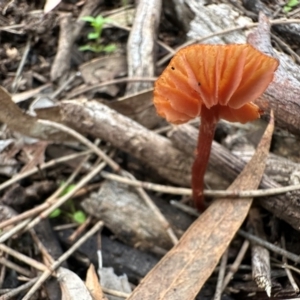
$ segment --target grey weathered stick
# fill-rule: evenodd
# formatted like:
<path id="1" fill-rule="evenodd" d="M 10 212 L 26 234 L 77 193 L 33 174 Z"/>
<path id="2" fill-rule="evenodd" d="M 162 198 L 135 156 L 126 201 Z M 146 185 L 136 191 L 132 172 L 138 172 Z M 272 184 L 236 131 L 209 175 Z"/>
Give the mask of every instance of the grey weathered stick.
<path id="1" fill-rule="evenodd" d="M 71 54 L 71 49 L 73 45 L 73 41 L 72 30 L 73 29 L 72 22 L 72 17 L 70 13 L 60 15 L 60 31 L 58 47 L 57 53 L 51 68 L 51 80 L 54 81 L 59 79 L 62 83 L 67 78 L 70 67 Z"/>
<path id="2" fill-rule="evenodd" d="M 62 101 L 59 105 L 51 114 L 51 110 L 45 110 L 44 113 L 45 118 L 62 122 L 71 127 L 85 134 L 92 135 L 110 143 L 115 147 L 124 151 L 135 157 L 156 171 L 159 175 L 173 183 L 185 186 L 190 186 L 191 170 L 191 166 L 194 158 L 185 154 L 175 148 L 169 140 L 147 129 L 139 124 L 96 101 Z M 61 116 L 60 120 L 56 117 Z"/>
<path id="3" fill-rule="evenodd" d="M 134 23 L 131 30 L 127 45 L 128 69 L 128 73 L 129 77 L 150 77 L 154 76 L 155 64 L 155 47 L 157 34 L 157 30 L 159 22 L 162 3 L 162 0 L 139 0 L 137 8 Z M 127 86 L 127 94 L 131 94 L 152 87 L 152 83 L 140 82 L 132 83 Z"/>

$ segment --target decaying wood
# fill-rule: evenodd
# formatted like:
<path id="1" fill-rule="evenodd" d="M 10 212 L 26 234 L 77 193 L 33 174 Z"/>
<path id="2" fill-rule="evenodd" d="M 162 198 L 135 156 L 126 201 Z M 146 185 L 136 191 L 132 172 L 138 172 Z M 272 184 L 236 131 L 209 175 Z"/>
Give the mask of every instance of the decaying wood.
<path id="1" fill-rule="evenodd" d="M 93 193 L 81 203 L 82 205 L 88 213 L 104 221 L 106 225 L 114 234 L 117 237 L 124 242 L 134 247 L 150 250 L 156 246 L 166 249 L 168 249 L 173 245 L 166 231 L 156 217 L 152 215 L 151 211 L 135 191 L 127 186 L 113 181 L 105 181 L 102 185 L 98 193 Z"/>
<path id="2" fill-rule="evenodd" d="M 190 186 L 191 171 L 191 167 L 193 160 L 192 156 L 188 156 L 175 148 L 169 140 L 149 130 L 125 116 L 119 114 L 115 111 L 96 101 L 63 101 L 54 109 L 48 109 L 40 110 L 39 115 L 42 118 L 53 120 L 64 123 L 69 126 L 85 134 L 94 136 L 110 143 L 115 147 L 135 157 L 145 164 L 151 167 L 157 174 L 175 184 L 186 186 Z"/>
<path id="3" fill-rule="evenodd" d="M 128 73 L 129 77 L 153 77 L 155 72 L 155 46 L 158 24 L 159 24 L 162 2 L 161 0 L 155 0 L 151 1 L 145 0 L 140 0 L 137 7 L 134 23 L 130 32 L 130 35 L 127 43 Z M 127 86 L 127 94 L 131 94 L 152 87 L 152 83 L 140 82 L 132 83 Z"/>
<path id="4" fill-rule="evenodd" d="M 152 168 L 161 176 L 171 182 L 179 185 L 186 186 L 190 186 L 190 173 L 198 134 L 196 129 L 188 125 L 183 125 L 176 127 L 170 138 L 176 147 L 184 152 L 182 152 L 176 149 L 169 140 L 145 128 L 137 123 L 126 117 L 121 115 L 102 104 L 95 101 L 64 101 L 51 113 L 49 109 L 44 110 L 40 117 L 51 119 L 62 122 L 79 131 L 99 138 L 110 143 L 115 147 L 124 151 L 135 157 Z M 265 198 L 260 199 L 259 202 L 262 206 L 290 224 L 298 231 L 300 227 L 300 205 L 296 202 L 299 195 L 299 191 L 295 191 L 284 195 Z M 222 176 L 232 181 L 241 171 L 245 165 L 245 162 L 233 155 L 227 150 L 219 144 L 214 142 L 212 149 L 210 161 L 210 166 L 218 173 Z M 267 188 L 279 187 L 280 185 L 267 176 L 263 176 L 260 188 Z"/>
<path id="5" fill-rule="evenodd" d="M 190 25 L 190 31 L 188 32 L 188 36 L 193 39 L 197 40 L 217 32 L 220 32 L 227 28 L 232 28 L 243 24 L 245 25 L 253 23 L 251 19 L 243 16 L 236 11 L 232 9 L 232 7 L 226 4 L 211 5 L 205 6 L 197 1 L 193 1 L 192 9 L 195 14 L 195 18 Z M 246 33 L 243 31 L 236 31 L 220 36 L 216 36 L 209 39 L 204 42 L 207 43 L 218 44 L 239 43 L 246 43 Z"/>
<path id="6" fill-rule="evenodd" d="M 299 191 L 295 191 L 284 195 L 262 198 L 258 200 L 261 205 L 279 218 L 284 220 L 297 230 L 300 230 L 300 205 L 296 199 L 299 198 Z M 213 170 L 223 176 L 233 181 L 242 170 L 246 163 L 239 158 L 231 154 L 232 153 L 216 142 L 213 143 L 209 164 Z M 196 129 L 188 125 L 182 125 L 175 128 L 170 136 L 170 138 L 176 147 L 191 156 L 195 148 L 196 148 L 198 133 Z M 266 175 L 264 175 L 260 184 L 260 188 L 266 189 L 267 188 L 279 187 L 281 186 Z"/>
<path id="7" fill-rule="evenodd" d="M 278 55 L 271 46 L 270 39 L 270 24 L 266 16 L 260 13 L 260 18 L 259 27 L 248 36 L 248 42 L 254 46 L 259 50 L 280 60 L 280 64 L 278 69 L 275 74 L 275 78 L 266 91 L 256 102 L 262 110 L 269 111 L 271 107 L 274 110 L 276 125 L 281 128 L 285 129 L 294 134 L 300 135 L 300 102 L 299 98 L 300 90 L 300 81 L 299 79 L 300 67 L 295 64 L 291 59 L 286 59 L 284 54 Z"/>

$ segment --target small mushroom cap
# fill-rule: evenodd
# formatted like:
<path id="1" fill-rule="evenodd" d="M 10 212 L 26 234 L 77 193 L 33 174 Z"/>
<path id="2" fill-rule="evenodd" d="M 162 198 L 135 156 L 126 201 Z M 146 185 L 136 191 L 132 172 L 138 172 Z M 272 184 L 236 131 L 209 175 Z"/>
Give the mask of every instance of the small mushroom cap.
<path id="1" fill-rule="evenodd" d="M 154 104 L 157 110 L 158 114 L 167 119 L 169 122 L 177 124 L 184 123 L 196 117 L 201 116 L 201 108 L 203 104 L 209 109 L 214 106 L 218 106 L 219 117 L 228 121 L 245 123 L 251 121 L 260 117 L 260 110 L 252 101 L 256 100 L 265 90 L 273 79 L 274 74 L 279 64 L 277 60 L 262 53 L 249 44 L 233 44 L 229 45 L 193 45 L 180 50 L 174 57 L 158 79 L 155 84 L 154 93 Z"/>

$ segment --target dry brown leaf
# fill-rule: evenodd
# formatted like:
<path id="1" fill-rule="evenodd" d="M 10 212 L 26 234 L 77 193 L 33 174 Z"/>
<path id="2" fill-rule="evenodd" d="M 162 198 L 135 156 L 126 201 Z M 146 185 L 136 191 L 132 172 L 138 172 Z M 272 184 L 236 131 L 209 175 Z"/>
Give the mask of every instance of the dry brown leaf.
<path id="1" fill-rule="evenodd" d="M 0 87 L 0 121 L 8 126 L 10 130 L 17 131 L 28 136 L 40 139 L 48 140 L 63 141 L 70 140 L 70 136 L 68 136 L 60 131 L 52 127 L 37 123 L 38 119 L 32 116 L 25 114 L 12 100 L 11 96 L 4 88 Z"/>
<path id="2" fill-rule="evenodd" d="M 93 299 L 94 300 L 103 300 L 107 299 L 104 295 L 97 275 L 93 264 L 91 264 L 87 272 L 86 281 L 85 283 L 87 288 L 89 291 Z"/>
<path id="3" fill-rule="evenodd" d="M 149 273 L 131 295 L 128 300 L 152 299 L 171 300 L 194 299 L 215 268 L 219 260 L 245 219 L 252 203 L 252 199 L 221 199 L 216 201 L 197 219 L 183 236 L 178 243 Z M 229 190 L 238 190 L 257 189 L 264 171 L 274 127 L 274 118 L 271 116 L 271 120 L 263 136 L 253 157 L 241 173 L 229 188 Z"/>
<path id="4" fill-rule="evenodd" d="M 38 141 L 38 142 L 33 144 L 27 145 L 24 146 L 22 150 L 25 156 L 26 154 L 26 158 L 27 162 L 24 166 L 20 172 L 21 173 L 25 172 L 37 166 L 37 165 L 41 165 L 45 160 L 45 151 L 48 145 L 48 142 L 42 141 Z"/>

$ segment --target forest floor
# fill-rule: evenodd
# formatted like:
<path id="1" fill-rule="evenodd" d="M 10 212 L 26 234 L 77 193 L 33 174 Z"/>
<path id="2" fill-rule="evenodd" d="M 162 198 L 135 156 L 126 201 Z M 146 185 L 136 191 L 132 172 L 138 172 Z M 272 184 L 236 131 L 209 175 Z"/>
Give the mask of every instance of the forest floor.
<path id="1" fill-rule="evenodd" d="M 0 2 L 0 220 L 0 299 L 165 299 L 300 299 L 300 256 L 300 158 L 299 153 L 300 121 L 300 1 L 230 0 L 200 1 L 190 0 L 154 1 L 56 0 L 41 1 L 5 0 Z M 270 87 L 255 101 L 263 115 L 260 119 L 246 124 L 232 123 L 222 120 L 218 123 L 205 180 L 206 211 L 199 216 L 191 201 L 191 169 L 195 153 L 199 120 L 192 120 L 183 125 L 171 125 L 157 115 L 153 102 L 153 85 L 176 52 L 190 44 L 244 44 L 248 42 L 262 52 L 277 59 L 279 66 Z M 275 129 L 272 123 L 271 109 L 274 113 Z"/>

